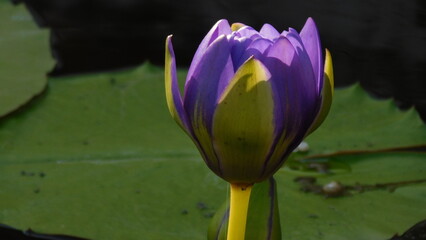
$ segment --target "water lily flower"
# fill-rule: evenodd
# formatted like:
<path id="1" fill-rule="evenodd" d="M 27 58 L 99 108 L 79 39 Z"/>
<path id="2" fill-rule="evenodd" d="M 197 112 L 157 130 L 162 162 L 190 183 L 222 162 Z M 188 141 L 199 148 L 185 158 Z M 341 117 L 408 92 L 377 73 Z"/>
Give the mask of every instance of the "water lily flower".
<path id="1" fill-rule="evenodd" d="M 300 33 L 290 27 L 288 31 L 278 32 L 272 25 L 266 24 L 258 31 L 249 26 L 239 23 L 230 26 L 226 20 L 219 20 L 207 34 L 199 46 L 194 56 L 188 72 L 182 98 L 179 89 L 176 71 L 176 60 L 172 45 L 172 36 L 168 36 L 166 42 L 165 75 L 167 104 L 172 116 L 195 143 L 208 167 L 220 177 L 231 183 L 248 185 L 268 179 L 282 166 L 286 158 L 302 141 L 305 137 L 319 126 L 325 118 L 329 110 L 333 93 L 333 76 L 331 56 L 327 49 L 324 59 L 317 28 L 313 20 L 309 17 Z"/>
<path id="2" fill-rule="evenodd" d="M 318 127 L 325 118 L 329 110 L 333 93 L 333 76 L 331 56 L 328 50 L 324 59 L 317 28 L 313 20 L 309 18 L 300 33 L 293 29 L 279 33 L 275 28 L 268 24 L 263 25 L 259 32 L 239 22 L 230 26 L 226 20 L 219 20 L 203 39 L 193 58 L 186 80 L 183 99 L 180 94 L 176 72 L 176 62 L 170 35 L 166 41 L 165 78 L 167 103 L 172 116 L 190 137 L 198 148 L 208 167 L 219 176 L 230 183 L 230 209 L 227 236 L 227 240 L 244 240 L 251 189 L 254 183 L 261 182 L 271 177 L 282 165 L 289 154 L 301 143 L 304 138 Z"/>

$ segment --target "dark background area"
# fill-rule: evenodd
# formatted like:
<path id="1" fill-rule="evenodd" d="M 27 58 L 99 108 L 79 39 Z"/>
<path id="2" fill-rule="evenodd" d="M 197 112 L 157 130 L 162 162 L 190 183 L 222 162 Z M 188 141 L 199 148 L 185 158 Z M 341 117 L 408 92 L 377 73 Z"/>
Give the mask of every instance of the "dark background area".
<path id="1" fill-rule="evenodd" d="M 426 0 L 344 0 L 300 0 L 296 1 L 276 0 L 266 0 L 262 1 L 246 0 L 231 1 L 223 0 L 187 0 L 181 1 L 161 0 L 157 1 L 129 0 L 15 0 L 12 2 L 25 4 L 40 27 L 51 29 L 51 48 L 57 64 L 50 74 L 54 76 L 106 70 L 134 66 L 148 60 L 157 65 L 162 65 L 164 60 L 164 42 L 167 35 L 174 33 L 174 44 L 178 66 L 187 67 L 199 43 L 205 34 L 218 19 L 225 18 L 231 22 L 242 22 L 258 29 L 266 22 L 270 23 L 280 31 L 292 27 L 299 31 L 308 17 L 313 17 L 319 28 L 323 47 L 330 49 L 334 62 L 336 86 L 346 86 L 358 81 L 371 94 L 380 98 L 394 98 L 398 106 L 405 109 L 414 105 L 426 122 Z"/>

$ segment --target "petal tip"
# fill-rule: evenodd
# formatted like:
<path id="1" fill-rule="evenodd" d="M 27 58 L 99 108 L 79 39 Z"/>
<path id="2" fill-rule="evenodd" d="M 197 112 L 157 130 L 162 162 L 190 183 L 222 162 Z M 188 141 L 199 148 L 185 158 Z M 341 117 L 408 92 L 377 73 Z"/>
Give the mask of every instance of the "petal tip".
<path id="1" fill-rule="evenodd" d="M 310 25 L 314 27 L 316 27 L 316 25 L 315 21 L 312 17 L 308 17 L 305 23 L 305 25 Z"/>
<path id="2" fill-rule="evenodd" d="M 166 41 L 166 46 L 169 51 L 170 49 L 170 48 L 172 45 L 172 41 L 173 35 L 171 34 L 167 36 Z"/>
<path id="3" fill-rule="evenodd" d="M 309 17 L 306 21 L 302 29 L 303 32 L 303 29 L 307 29 L 311 31 L 314 31 L 318 33 L 318 30 L 317 25 L 313 18 L 311 17 Z"/>
<path id="4" fill-rule="evenodd" d="M 246 25 L 242 23 L 236 22 L 237 23 L 233 23 L 231 26 L 231 29 L 233 32 L 237 31 L 241 28 L 246 26 Z"/>
<path id="5" fill-rule="evenodd" d="M 256 65 L 258 64 L 264 67 L 263 63 L 259 60 L 253 55 L 252 55 L 240 66 L 247 65 L 256 64 Z"/>
<path id="6" fill-rule="evenodd" d="M 212 28 L 213 29 L 215 29 L 219 31 L 219 35 L 224 33 L 227 34 L 231 32 L 231 28 L 227 19 L 219 19 Z"/>
<path id="7" fill-rule="evenodd" d="M 167 35 L 166 42 L 166 62 L 168 61 L 172 62 L 173 61 L 174 63 L 175 59 L 174 61 L 175 56 L 172 42 L 172 36 L 174 35 L 169 35 L 168 37 Z"/>

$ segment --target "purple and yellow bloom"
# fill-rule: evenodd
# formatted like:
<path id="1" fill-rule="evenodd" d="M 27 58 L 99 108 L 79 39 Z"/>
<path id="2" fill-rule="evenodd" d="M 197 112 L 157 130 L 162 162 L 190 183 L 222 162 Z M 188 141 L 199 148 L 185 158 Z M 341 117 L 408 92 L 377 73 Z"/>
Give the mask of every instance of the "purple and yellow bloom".
<path id="1" fill-rule="evenodd" d="M 167 104 L 173 117 L 195 143 L 208 167 L 220 177 L 233 184 L 251 184 L 268 179 L 280 168 L 288 156 L 306 136 L 318 127 L 324 120 L 329 110 L 333 93 L 333 74 L 331 56 L 327 50 L 324 58 L 317 28 L 313 20 L 309 18 L 300 33 L 291 28 L 281 33 L 269 24 L 264 24 L 260 31 L 239 23 L 230 26 L 226 20 L 219 20 L 203 39 L 196 52 L 188 72 L 182 98 L 179 90 L 176 72 L 176 65 L 171 36 L 167 37 L 166 44 L 165 72 Z"/>

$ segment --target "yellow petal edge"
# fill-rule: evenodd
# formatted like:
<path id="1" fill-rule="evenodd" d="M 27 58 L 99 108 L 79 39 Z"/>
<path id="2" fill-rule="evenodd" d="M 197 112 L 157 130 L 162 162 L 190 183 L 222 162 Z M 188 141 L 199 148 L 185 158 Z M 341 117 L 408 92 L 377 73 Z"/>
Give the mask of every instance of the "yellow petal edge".
<path id="1" fill-rule="evenodd" d="M 324 69 L 324 79 L 323 86 L 321 94 L 322 98 L 321 108 L 314 122 L 311 126 L 309 130 L 307 135 L 308 135 L 317 129 L 323 122 L 326 118 L 328 114 L 331 107 L 332 100 L 334 93 L 334 78 L 332 58 L 330 53 L 328 49 L 326 49 L 326 55 Z"/>
<path id="2" fill-rule="evenodd" d="M 172 54 L 170 50 L 170 45 L 172 37 L 172 35 L 169 35 L 166 40 L 165 51 L 165 89 L 167 105 L 170 113 L 174 120 L 178 123 L 181 128 L 185 129 L 185 128 L 179 115 L 176 109 L 176 106 L 174 100 L 173 92 L 172 90 L 173 78 L 175 78 L 178 76 L 172 76 L 173 74 L 173 70 L 176 71 L 176 66 L 174 58 L 174 55 L 172 58 Z"/>

